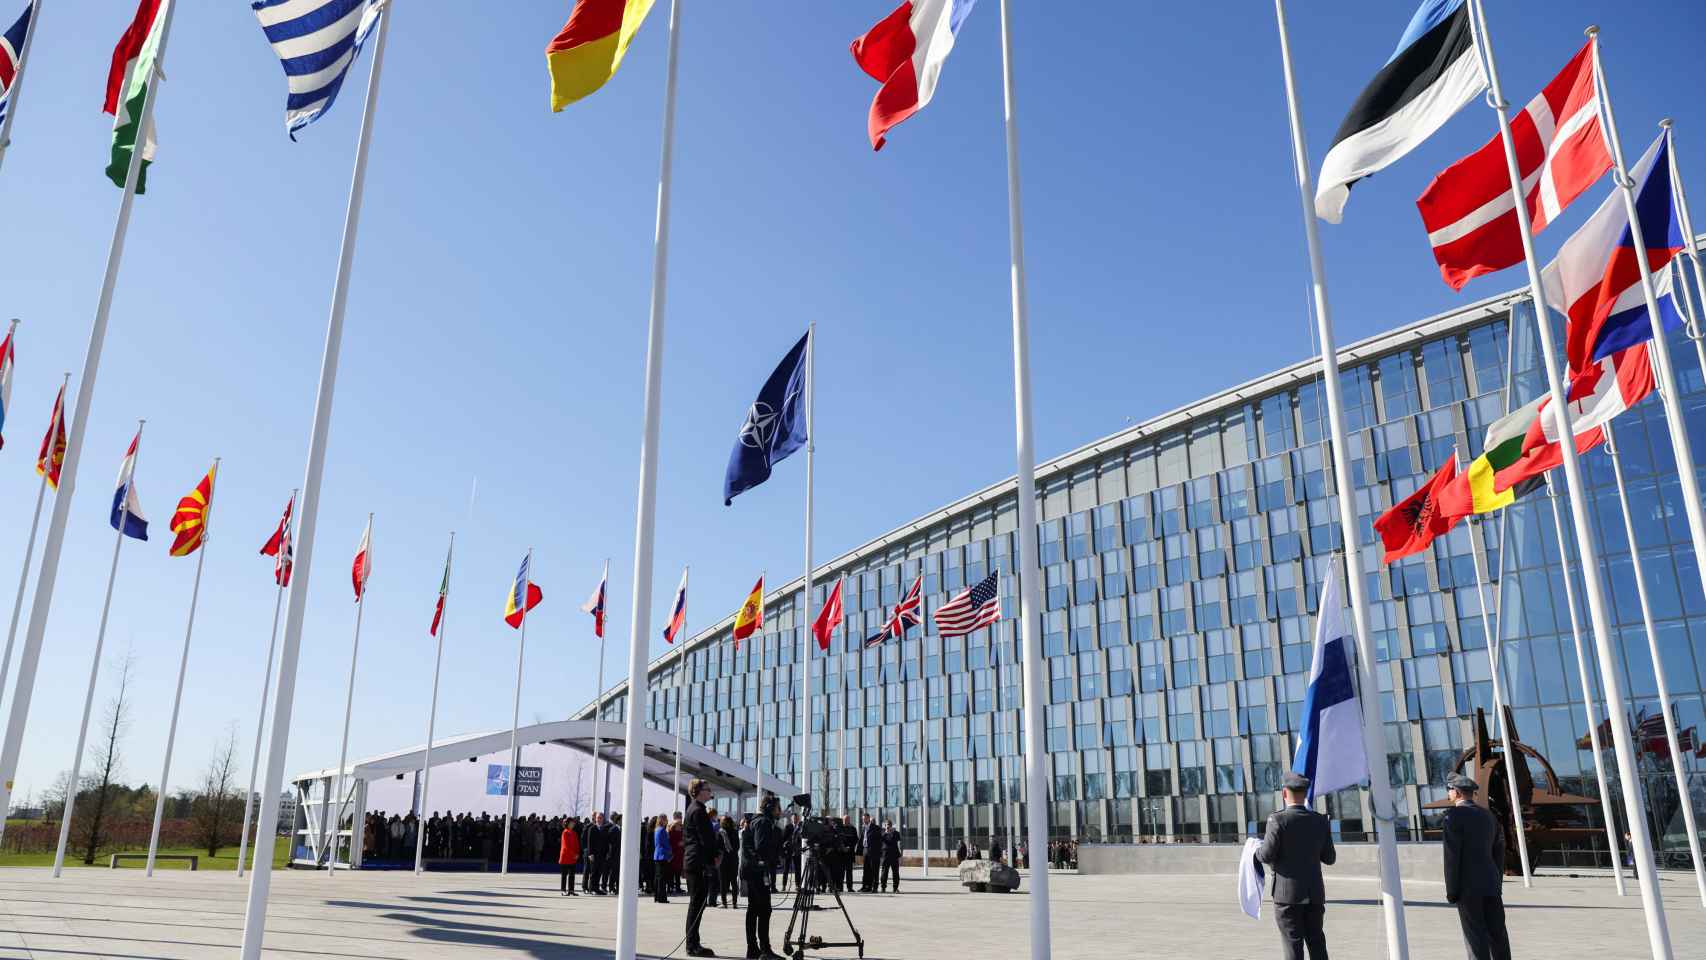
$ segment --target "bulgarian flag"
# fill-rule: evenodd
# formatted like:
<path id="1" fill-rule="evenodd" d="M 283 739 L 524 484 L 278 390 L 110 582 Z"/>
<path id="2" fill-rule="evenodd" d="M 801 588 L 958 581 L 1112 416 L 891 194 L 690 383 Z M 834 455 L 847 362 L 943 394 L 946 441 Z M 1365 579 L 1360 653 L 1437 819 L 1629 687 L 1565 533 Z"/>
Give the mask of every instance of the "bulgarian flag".
<path id="1" fill-rule="evenodd" d="M 163 41 L 163 28 L 168 0 L 140 0 L 135 17 L 115 48 L 107 81 L 104 112 L 115 116 L 110 165 L 105 169 L 109 179 L 122 189 L 125 185 L 150 83 L 155 78 L 159 51 Z M 135 187 L 138 194 L 145 192 L 146 171 L 155 154 L 155 144 L 151 129 L 143 147 L 143 159 Z"/>

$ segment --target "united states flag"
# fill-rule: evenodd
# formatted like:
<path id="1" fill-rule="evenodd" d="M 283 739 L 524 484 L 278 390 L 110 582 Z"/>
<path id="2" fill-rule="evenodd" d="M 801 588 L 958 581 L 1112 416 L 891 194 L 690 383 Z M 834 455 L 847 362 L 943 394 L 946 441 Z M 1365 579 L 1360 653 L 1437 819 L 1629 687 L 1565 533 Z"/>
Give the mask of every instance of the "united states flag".
<path id="1" fill-rule="evenodd" d="M 922 622 L 921 605 L 921 577 L 919 577 L 900 601 L 881 631 L 865 640 L 865 648 L 871 648 L 881 645 L 888 637 L 903 638 L 907 629 Z"/>
<path id="2" fill-rule="evenodd" d="M 999 571 L 992 573 L 974 586 L 958 594 L 940 608 L 935 615 L 935 623 L 941 636 L 946 637 L 964 635 L 999 621 L 1001 612 L 998 593 Z"/>

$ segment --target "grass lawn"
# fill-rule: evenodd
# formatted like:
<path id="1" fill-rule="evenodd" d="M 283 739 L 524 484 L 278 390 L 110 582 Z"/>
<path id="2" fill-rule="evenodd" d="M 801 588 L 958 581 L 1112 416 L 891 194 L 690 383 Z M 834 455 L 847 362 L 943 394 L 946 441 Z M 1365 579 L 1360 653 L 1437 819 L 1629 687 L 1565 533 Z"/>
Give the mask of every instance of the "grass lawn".
<path id="1" fill-rule="evenodd" d="M 160 855 L 194 855 L 199 857 L 198 870 L 234 871 L 236 867 L 238 847 L 223 847 L 215 858 L 208 858 L 205 849 L 172 848 L 160 850 Z M 52 866 L 54 854 L 49 853 L 0 854 L 0 867 L 37 866 Z M 289 847 L 282 839 L 274 846 L 274 869 L 283 869 L 288 861 Z M 189 869 L 188 861 L 159 861 L 155 867 L 160 870 Z M 121 861 L 119 869 L 145 869 L 145 859 Z M 81 856 L 74 857 L 67 853 L 66 867 L 84 867 Z M 104 853 L 96 859 L 95 867 L 107 870 L 108 854 Z M 122 852 L 146 854 L 146 848 Z"/>

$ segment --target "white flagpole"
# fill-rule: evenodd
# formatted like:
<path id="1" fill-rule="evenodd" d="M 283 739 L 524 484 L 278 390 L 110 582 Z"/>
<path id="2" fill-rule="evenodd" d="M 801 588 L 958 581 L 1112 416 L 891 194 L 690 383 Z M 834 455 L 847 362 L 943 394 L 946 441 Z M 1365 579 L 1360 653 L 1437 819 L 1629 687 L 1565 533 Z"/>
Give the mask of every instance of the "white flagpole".
<path id="1" fill-rule="evenodd" d="M 1314 204 L 1313 176 L 1300 114 L 1285 12 L 1284 0 L 1275 0 L 1292 146 L 1292 158 L 1300 198 L 1311 271 L 1313 303 L 1320 344 L 1323 373 L 1322 380 L 1327 401 L 1342 544 L 1356 636 L 1358 683 L 1363 699 L 1363 728 L 1365 750 L 1370 766 L 1369 788 L 1379 848 L 1381 898 L 1387 951 L 1390 960 L 1407 960 L 1409 953 L 1402 883 L 1398 868 L 1395 825 L 1398 813 L 1384 765 L 1379 762 L 1386 752 L 1376 694 L 1375 657 L 1369 629 L 1367 586 L 1359 559 L 1359 536 L 1344 423 L 1337 353 Z"/>
<path id="2" fill-rule="evenodd" d="M 927 681 L 923 670 L 927 628 L 927 606 L 922 588 L 922 578 L 928 553 L 928 538 L 924 537 L 924 551 L 920 553 L 918 573 L 920 588 L 919 605 L 920 647 L 918 657 L 918 664 L 920 668 L 920 710 L 918 723 L 919 745 L 923 775 L 923 790 L 919 804 L 922 824 L 921 836 L 923 875 L 928 879 L 930 867 L 930 851 L 931 811 L 929 795 L 930 789 L 930 760 L 928 747 L 927 712 Z M 996 704 L 998 710 L 1000 702 L 998 690 Z M 996 680 L 999 686 L 999 673 Z"/>
<path id="3" fill-rule="evenodd" d="M 520 595 L 517 600 L 521 616 L 516 679 L 512 711 L 512 725 L 508 758 L 509 770 L 506 783 L 502 854 L 500 874 L 507 875 L 509 862 L 512 818 L 515 808 L 515 784 L 520 766 L 517 745 L 517 735 L 519 719 L 519 701 L 522 684 L 527 622 L 527 601 L 531 586 L 531 561 L 534 550 L 530 547 L 527 553 L 526 572 Z"/>
<path id="4" fill-rule="evenodd" d="M 295 571 L 287 605 L 278 684 L 272 718 L 267 770 L 258 823 L 276 823 L 294 695 L 326 449 L 330 427 L 347 296 L 382 65 L 392 10 L 389 4 L 380 16 L 357 150 L 321 370 L 300 511 L 300 536 L 295 548 Z M 256 859 L 245 907 L 241 960 L 259 960 L 264 938 L 265 913 L 270 893 L 272 851 L 275 840 L 270 829 L 257 834 Z"/>
<path id="5" fill-rule="evenodd" d="M 24 74 L 29 62 L 30 53 L 40 22 L 42 0 L 31 0 L 31 16 L 22 48 L 18 53 L 17 65 L 9 93 L 6 115 L 0 129 L 0 162 L 3 162 L 5 154 L 11 143 L 11 131 L 17 114 Z M 164 43 L 164 37 L 162 37 L 162 50 Z"/>
<path id="6" fill-rule="evenodd" d="M 279 617 L 285 590 L 282 575 L 286 561 L 293 558 L 286 555 L 290 550 L 290 523 L 286 523 L 286 539 L 280 545 L 280 555 L 275 561 L 275 606 L 269 638 L 269 646 L 263 680 L 248 790 L 245 796 L 244 816 L 236 874 L 239 879 L 245 874 L 249 834 L 254 804 L 256 779 L 259 771 L 263 733 L 265 727 L 266 709 L 271 687 L 273 663 L 277 645 Z M 298 491 L 293 488 L 289 501 L 294 520 L 294 505 Z"/>
<path id="7" fill-rule="evenodd" d="M 115 544 L 107 582 L 76 745 L 67 785 L 59 837 L 52 876 L 59 878 L 62 872 L 80 777 L 80 771 L 100 668 L 119 556 L 125 538 L 124 531 L 128 518 L 129 493 L 127 488 L 119 504 L 120 513 L 115 536 Z M 134 484 L 136 460 L 140 457 L 140 435 L 146 420 L 138 420 L 136 451 L 126 476 L 126 484 Z M 21 669 L 18 688 L 14 701 L 14 722 L 17 702 L 29 699 L 24 674 Z M 63 491 L 55 500 L 65 499 L 68 491 Z M 62 473 L 62 488 L 67 481 Z M 25 657 L 30 655 L 26 645 Z"/>
<path id="8" fill-rule="evenodd" d="M 1706 906 L 1706 871 L 1703 867 L 1699 837 L 1689 779 L 1682 760 L 1666 670 L 1654 627 L 1652 613 L 1635 530 L 1624 483 L 1619 451 L 1614 440 L 1611 422 L 1603 426 L 1606 451 L 1612 463 L 1625 534 L 1631 549 L 1631 560 L 1650 656 L 1652 660 L 1660 708 L 1664 718 L 1667 741 L 1678 791 L 1697 887 L 1703 906 Z"/>
<path id="9" fill-rule="evenodd" d="M 1025 666 L 1023 671 L 1027 746 L 1025 753 L 1027 814 L 1027 841 L 1030 847 L 1046 846 L 1048 835 L 1047 751 L 1042 720 L 1045 709 L 1043 660 L 1037 624 L 1041 609 L 1036 535 L 1037 527 L 1028 321 L 1010 5 L 1008 0 L 1000 0 L 1004 118 L 1010 228 L 1010 285 L 1013 345 L 1019 551 L 1020 555 L 1020 614 Z M 1051 954 L 1049 879 L 1047 869 L 1036 870 L 1034 862 L 1031 871 L 1030 940 L 1032 960 L 1046 960 Z"/>
<path id="10" fill-rule="evenodd" d="M 145 147 L 152 132 L 152 119 L 176 3 L 167 1 L 154 63 L 154 79 L 145 87 L 144 101 L 108 257 L 105 274 L 81 374 L 79 391 L 70 424 L 60 483 L 43 546 L 42 561 L 19 664 L 17 683 L 3 742 L 0 746 L 0 810 L 9 810 L 21 749 L 64 539 L 64 532 L 76 483 L 86 425 L 104 345 L 115 287 Z M 4 819 L 0 817 L 0 837 L 4 832 Z"/>
<path id="11" fill-rule="evenodd" d="M 326 802 L 330 812 L 328 858 L 328 877 L 335 872 L 342 810 L 344 805 L 343 780 L 347 762 L 347 750 L 353 703 L 353 694 L 359 650 L 359 643 L 367 588 L 365 576 L 356 603 L 357 614 L 352 645 L 350 670 L 346 690 L 346 711 L 343 726 L 339 764 L 335 775 L 333 792 Z M 370 513 L 363 544 L 364 554 L 371 556 L 371 531 L 373 514 Z M 352 847 L 351 858 L 353 864 L 356 852 Z M 352 822 L 352 846 L 355 836 Z M 323 823 L 323 834 L 328 828 Z M 336 807 L 330 806 L 335 801 Z"/>
<path id="12" fill-rule="evenodd" d="M 762 782 L 764 774 L 763 748 L 765 735 L 763 688 L 762 680 L 764 667 L 763 663 L 764 647 L 763 613 L 765 604 L 764 581 L 768 570 L 761 572 L 760 583 L 760 607 L 758 624 L 755 633 L 758 640 L 758 666 L 757 711 L 759 715 L 758 721 L 756 769 L 758 778 L 755 784 L 755 803 L 761 805 L 763 799 L 764 787 Z M 742 812 L 737 805 L 736 813 L 737 817 Z"/>
<path id="13" fill-rule="evenodd" d="M 38 494 L 35 504 L 30 531 L 27 539 L 25 557 L 20 571 L 19 584 L 11 617 L 4 654 L 0 659 L 0 697 L 4 696 L 18 625 L 27 584 L 29 571 L 39 525 L 41 510 L 47 486 L 47 474 L 44 470 L 38 486 Z M 71 373 L 66 372 L 62 391 L 67 384 Z M 16 321 L 12 321 L 15 331 Z"/>
<path id="14" fill-rule="evenodd" d="M 624 824 L 640 825 L 642 818 L 644 727 L 642 723 L 649 691 L 646 669 L 649 645 L 656 519 L 656 497 L 669 230 L 670 192 L 672 174 L 681 0 L 671 0 L 651 293 L 646 360 L 644 414 L 638 490 L 628 679 L 626 691 L 624 757 Z M 625 841 L 619 854 L 619 893 L 615 960 L 635 960 L 639 862 L 639 844 Z"/>
<path id="15" fill-rule="evenodd" d="M 1653 867 L 1653 852 L 1642 804 L 1623 691 L 1623 672 L 1613 645 L 1611 624 L 1578 454 L 1574 442 L 1560 442 L 1563 461 L 1589 611 L 1614 740 L 1631 842 L 1651 950 L 1654 958 L 1670 958 L 1671 952 L 1663 905 Z M 1478 0 L 1469 0 L 1489 83 L 1488 101 L 1495 111 L 1500 130 L 1536 316 L 1535 321 L 1553 409 L 1557 414 L 1560 437 L 1574 438 L 1573 420 L 1557 358 L 1517 155 L 1509 118 L 1509 105 L 1503 95 L 1482 5 Z M 1614 135 L 1609 137 L 1616 156 Z"/>
<path id="16" fill-rule="evenodd" d="M 593 787 L 594 797 L 598 796 L 598 781 L 601 741 L 601 717 L 604 687 L 604 670 L 606 645 L 601 624 L 598 631 L 600 635 L 598 677 L 595 695 L 593 760 Z M 607 557 L 599 590 L 608 612 L 608 573 L 609 561 Z M 608 766 L 605 767 L 605 789 L 603 795 L 603 805 L 599 806 L 596 798 L 594 802 L 595 809 L 609 813 Z"/>
<path id="17" fill-rule="evenodd" d="M 213 495 L 218 483 L 216 472 L 221 459 L 216 457 L 211 472 L 215 478 L 209 489 L 209 495 L 202 517 L 202 542 L 197 551 L 198 556 L 190 606 L 175 693 L 169 724 L 161 776 L 157 792 L 155 814 L 151 829 L 149 848 L 145 869 L 145 876 L 152 877 L 156 860 L 175 738 L 180 712 L 183 688 L 199 595 L 199 587 L 208 545 L 213 509 Z"/>
<path id="18" fill-rule="evenodd" d="M 434 676 L 422 774 L 422 784 L 416 828 L 417 839 L 414 870 L 417 875 L 423 874 L 423 858 L 425 829 L 428 812 L 428 800 L 436 719 L 436 713 L 445 634 L 447 633 L 449 582 L 453 558 L 455 532 L 451 531 L 445 564 L 443 608 L 441 612 L 436 647 Z"/>
<path id="19" fill-rule="evenodd" d="M 809 708 L 814 639 L 812 635 L 813 619 L 812 605 L 813 573 L 815 422 L 815 320 L 808 327 L 806 390 L 807 439 L 806 444 L 804 558 L 803 617 L 801 628 L 803 657 L 802 666 L 800 749 L 801 762 L 798 783 L 804 791 L 810 792 L 809 724 L 811 719 Z M 825 700 L 827 710 L 829 692 L 826 685 Z M 824 744 L 827 745 L 827 713 Z"/>
<path id="20" fill-rule="evenodd" d="M 685 610 L 683 610 L 682 626 L 675 636 L 678 651 L 677 664 L 677 678 L 675 686 L 676 708 L 672 723 L 675 735 L 674 787 L 676 810 L 682 810 L 683 797 L 681 787 L 681 765 L 682 727 L 685 723 L 687 710 L 687 690 L 685 656 L 688 637 Z M 682 593 L 684 604 L 688 588 L 689 569 L 684 567 Z"/>
<path id="21" fill-rule="evenodd" d="M 1677 158 L 1672 120 L 1666 117 L 1659 124 L 1670 140 L 1669 161 L 1676 210 L 1683 229 L 1685 246 L 1691 262 L 1695 281 L 1694 288 L 1700 298 L 1698 302 L 1701 309 L 1706 309 L 1706 277 L 1702 273 L 1700 254 Z M 1691 327 L 1688 338 L 1693 342 L 1702 370 L 1706 372 L 1706 337 L 1699 328 L 1700 318 L 1694 314 L 1695 306 L 1687 291 L 1686 275 L 1677 267 L 1679 285 L 1683 287 L 1678 301 L 1690 315 Z"/>

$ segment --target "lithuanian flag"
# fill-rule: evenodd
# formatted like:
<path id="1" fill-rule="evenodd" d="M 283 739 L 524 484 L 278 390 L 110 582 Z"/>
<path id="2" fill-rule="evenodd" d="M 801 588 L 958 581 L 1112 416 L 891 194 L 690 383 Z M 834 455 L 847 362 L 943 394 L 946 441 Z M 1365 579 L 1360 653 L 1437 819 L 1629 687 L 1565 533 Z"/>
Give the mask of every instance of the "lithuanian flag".
<path id="1" fill-rule="evenodd" d="M 1508 506 L 1518 498 L 1537 488 L 1543 480 L 1537 477 L 1501 491 L 1495 489 L 1495 474 L 1521 460 L 1530 425 L 1536 422 L 1547 395 L 1543 394 L 1489 426 L 1484 437 L 1483 453 L 1472 461 L 1439 498 L 1439 510 L 1446 517 L 1458 517 L 1495 511 Z"/>
<path id="2" fill-rule="evenodd" d="M 566 24 L 545 49 L 551 78 L 551 110 L 556 112 L 598 90 L 614 76 L 628 47 L 653 5 L 654 0 L 577 0 Z"/>

